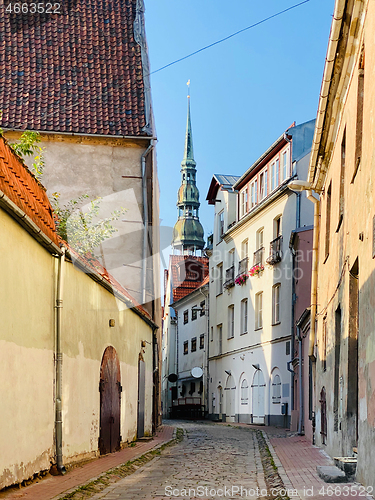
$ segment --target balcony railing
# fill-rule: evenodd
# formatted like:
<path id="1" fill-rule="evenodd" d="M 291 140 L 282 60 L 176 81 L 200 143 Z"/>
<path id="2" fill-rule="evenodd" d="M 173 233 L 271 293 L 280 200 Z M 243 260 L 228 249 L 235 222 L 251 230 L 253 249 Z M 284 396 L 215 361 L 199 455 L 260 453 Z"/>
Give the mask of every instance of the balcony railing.
<path id="1" fill-rule="evenodd" d="M 223 286 L 225 287 L 223 288 L 229 288 L 235 284 L 234 281 L 234 274 L 235 268 L 233 264 L 231 267 L 226 270 L 226 278 Z"/>
<path id="2" fill-rule="evenodd" d="M 239 263 L 238 266 L 238 275 L 241 275 L 247 272 L 248 270 L 248 257 L 244 257 Z"/>
<path id="3" fill-rule="evenodd" d="M 282 259 L 282 253 L 281 248 L 282 236 L 280 235 L 272 241 L 270 243 L 270 253 L 268 258 L 267 259 L 267 263 L 273 265 L 281 261 Z"/>
<path id="4" fill-rule="evenodd" d="M 253 266 L 258 266 L 256 265 L 262 266 L 264 262 L 264 247 L 262 247 L 260 248 L 254 252 Z"/>

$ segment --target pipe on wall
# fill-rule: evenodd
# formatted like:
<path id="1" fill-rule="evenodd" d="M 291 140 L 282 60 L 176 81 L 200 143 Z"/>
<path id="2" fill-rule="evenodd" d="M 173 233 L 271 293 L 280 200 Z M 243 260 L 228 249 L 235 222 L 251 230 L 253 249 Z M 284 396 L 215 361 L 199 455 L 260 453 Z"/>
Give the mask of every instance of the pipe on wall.
<path id="1" fill-rule="evenodd" d="M 303 368 L 302 363 L 303 358 L 302 347 L 302 340 L 300 328 L 301 327 L 297 326 L 297 336 L 299 343 L 299 371 L 298 375 L 299 381 L 299 398 L 300 402 L 299 407 L 299 414 L 298 435 L 304 435 L 303 427 L 304 415 L 304 393 L 303 389 L 302 368 Z"/>
<path id="2" fill-rule="evenodd" d="M 56 453 L 56 461 L 57 469 L 60 474 L 64 474 L 66 471 L 63 464 L 62 441 L 62 362 L 61 339 L 62 309 L 63 309 L 63 293 L 64 279 L 65 257 L 65 249 L 63 246 L 61 257 L 60 255 L 58 266 L 56 302 L 56 383 L 56 393 L 55 416 L 55 431 Z"/>
<path id="3" fill-rule="evenodd" d="M 320 199 L 318 199 L 312 194 L 312 190 L 307 190 L 307 198 L 314 203 L 314 218 L 313 241 L 312 264 L 311 287 L 311 323 L 309 345 L 309 358 L 314 359 L 314 351 L 316 336 L 316 322 L 317 300 L 317 289 L 318 267 L 318 251 L 319 241 L 320 219 Z"/>

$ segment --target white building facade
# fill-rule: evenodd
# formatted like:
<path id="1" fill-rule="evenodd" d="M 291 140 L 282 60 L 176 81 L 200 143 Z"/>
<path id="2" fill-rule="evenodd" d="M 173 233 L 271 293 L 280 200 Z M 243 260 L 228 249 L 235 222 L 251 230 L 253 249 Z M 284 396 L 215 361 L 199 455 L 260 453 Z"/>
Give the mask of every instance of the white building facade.
<path id="1" fill-rule="evenodd" d="M 292 355 L 293 295 L 292 275 L 293 271 L 291 252 L 288 245 L 291 232 L 297 228 L 310 225 L 313 219 L 313 209 L 305 194 L 297 194 L 289 190 L 287 185 L 291 178 L 304 179 L 307 172 L 314 125 L 314 121 L 289 128 L 240 178 L 218 175 L 213 177 L 207 198 L 208 202 L 215 205 L 215 221 L 209 267 L 210 271 L 209 378 L 209 418 L 235 422 L 254 423 L 289 427 L 292 396 L 291 375 L 289 367 Z"/>

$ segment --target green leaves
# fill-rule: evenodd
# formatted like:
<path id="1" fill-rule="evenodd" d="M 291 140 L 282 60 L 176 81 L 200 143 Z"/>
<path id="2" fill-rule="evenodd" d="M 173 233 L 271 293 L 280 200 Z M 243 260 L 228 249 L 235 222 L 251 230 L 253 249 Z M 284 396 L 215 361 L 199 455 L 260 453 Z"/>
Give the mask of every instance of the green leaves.
<path id="1" fill-rule="evenodd" d="M 121 218 L 120 217 L 127 211 L 123 208 L 115 210 L 107 217 L 101 218 L 99 213 L 101 206 L 101 198 L 99 197 L 90 202 L 87 210 L 82 211 L 82 204 L 90 197 L 86 194 L 76 199 L 71 200 L 61 208 L 59 201 L 60 193 L 53 193 L 52 198 L 52 203 L 56 217 L 56 228 L 59 235 L 78 253 L 83 256 L 88 253 L 95 255 L 95 252 L 103 241 L 111 237 L 117 230 L 111 223 Z"/>
<path id="2" fill-rule="evenodd" d="M 43 172 L 44 164 L 44 148 L 43 148 L 37 144 L 41 142 L 40 133 L 33 131 L 25 131 L 21 136 L 19 142 L 10 144 L 15 153 L 19 155 L 22 159 L 26 156 L 32 156 L 37 153 L 34 157 L 34 162 L 32 165 L 34 172 L 33 172 L 35 176 L 39 181 Z"/>

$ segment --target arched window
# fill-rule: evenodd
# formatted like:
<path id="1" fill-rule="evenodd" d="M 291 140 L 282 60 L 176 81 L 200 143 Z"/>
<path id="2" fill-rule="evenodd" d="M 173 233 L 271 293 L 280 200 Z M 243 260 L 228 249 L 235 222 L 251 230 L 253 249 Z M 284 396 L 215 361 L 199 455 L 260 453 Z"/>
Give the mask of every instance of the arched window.
<path id="1" fill-rule="evenodd" d="M 248 383 L 246 379 L 243 379 L 242 383 L 241 384 L 241 405 L 247 405 L 248 403 Z"/>
<path id="2" fill-rule="evenodd" d="M 279 375 L 277 374 L 276 374 L 273 379 L 272 386 L 272 402 L 275 403 L 280 403 L 281 401 L 281 380 Z"/>

